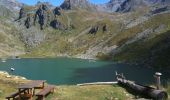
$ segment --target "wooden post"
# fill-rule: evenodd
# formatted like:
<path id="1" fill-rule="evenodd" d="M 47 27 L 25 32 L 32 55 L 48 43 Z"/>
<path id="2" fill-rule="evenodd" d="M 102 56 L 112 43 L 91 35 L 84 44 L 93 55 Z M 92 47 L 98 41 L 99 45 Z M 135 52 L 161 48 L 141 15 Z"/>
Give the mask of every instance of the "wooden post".
<path id="1" fill-rule="evenodd" d="M 19 89 L 19 100 L 21 100 L 21 89 Z"/>
<path id="2" fill-rule="evenodd" d="M 42 83 L 42 87 L 44 90 L 45 84 L 45 82 Z"/>
<path id="3" fill-rule="evenodd" d="M 156 80 L 156 84 L 157 90 L 160 90 L 161 88 L 161 84 L 160 77 L 162 74 L 163 73 L 156 72 L 154 76 L 155 76 Z"/>

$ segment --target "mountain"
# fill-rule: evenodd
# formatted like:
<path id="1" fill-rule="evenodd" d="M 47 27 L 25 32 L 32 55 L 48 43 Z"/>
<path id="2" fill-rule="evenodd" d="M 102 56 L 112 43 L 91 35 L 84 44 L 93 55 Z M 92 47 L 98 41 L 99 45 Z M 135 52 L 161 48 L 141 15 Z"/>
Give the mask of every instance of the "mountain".
<path id="1" fill-rule="evenodd" d="M 98 11 L 101 12 L 99 11 L 108 12 L 126 12 L 133 11 L 137 9 L 143 8 L 144 9 L 145 7 L 157 5 L 159 4 L 160 5 L 166 5 L 170 4 L 170 1 L 168 0 L 110 0 L 108 3 L 96 5 L 91 3 L 87 0 L 65 0 L 61 5 L 60 7 L 63 9 L 68 10 L 77 8 L 86 9 L 94 11 Z"/>
<path id="2" fill-rule="evenodd" d="M 135 63 L 140 64 L 144 64 L 148 66 L 153 66 L 159 68 L 169 68 L 170 61 L 169 52 L 170 16 L 170 9 L 168 5 L 169 1 L 163 1 L 159 0 L 155 1 L 151 0 L 111 0 L 110 2 L 100 5 L 101 6 L 92 4 L 87 0 L 65 0 L 63 4 L 59 7 L 55 7 L 50 4 L 46 2 L 40 2 L 33 6 L 25 5 L 21 6 L 19 10 L 15 11 L 11 8 L 9 10 L 8 4 L 5 3 L 6 1 L 1 4 L 0 15 L 0 20 L 1 24 L 0 27 L 0 46 L 4 48 L 0 48 L 0 57 L 18 56 L 25 57 L 47 57 L 66 56 L 87 59 L 91 58 L 92 59 L 113 60 L 119 62 Z M 14 1 L 8 0 L 14 3 Z"/>
<path id="3" fill-rule="evenodd" d="M 170 2 L 169 0 L 145 0 L 143 1 L 151 5 L 154 4 L 169 4 Z"/>
<path id="4" fill-rule="evenodd" d="M 104 4 L 98 5 L 97 6 L 98 10 L 108 12 L 126 12 L 133 11 L 137 9 L 146 7 L 151 6 L 153 6 L 157 4 L 163 5 L 167 5 L 170 4 L 170 1 L 168 0 L 110 0 L 109 2 Z"/>
<path id="5" fill-rule="evenodd" d="M 94 10 L 95 9 L 95 5 L 91 4 L 88 0 L 65 0 L 61 5 L 60 7 L 63 9 L 67 10 L 70 9 L 80 8 L 85 9 L 89 9 Z"/>
<path id="6" fill-rule="evenodd" d="M 18 14 L 17 9 L 19 8 L 15 9 L 16 7 L 20 7 L 18 5 L 18 3 L 11 1 L 4 0 L 2 3 L 2 0 L 0 2 L 1 3 L 0 8 L 0 37 L 0 57 L 12 56 L 16 56 L 19 55 L 24 54 L 24 47 L 25 49 L 24 44 L 20 39 L 20 37 L 19 33 L 20 33 L 17 29 L 15 24 L 14 23 L 15 17 L 19 15 Z M 12 3 L 10 4 L 14 6 L 10 6 L 9 2 L 10 3 Z"/>
<path id="7" fill-rule="evenodd" d="M 17 2 L 19 1 L 13 0 L 0 0 L 0 4 L 1 6 L 5 6 L 7 8 L 11 10 L 15 10 L 15 11 L 19 10 L 22 6 L 24 4 Z"/>

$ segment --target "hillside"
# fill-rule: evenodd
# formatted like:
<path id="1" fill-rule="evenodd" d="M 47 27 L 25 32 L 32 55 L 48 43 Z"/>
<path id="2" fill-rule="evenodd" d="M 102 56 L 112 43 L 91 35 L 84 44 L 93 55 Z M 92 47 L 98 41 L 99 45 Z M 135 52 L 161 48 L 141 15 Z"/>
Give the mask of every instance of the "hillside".
<path id="1" fill-rule="evenodd" d="M 137 63 L 145 64 L 145 65 L 157 67 L 164 67 L 169 68 L 169 45 L 170 23 L 170 7 L 162 2 L 152 2 L 151 0 L 146 3 L 142 3 L 144 7 L 137 6 L 138 2 L 136 0 L 132 2 L 127 0 L 124 6 L 122 4 L 124 4 L 123 0 L 117 4 L 116 0 L 112 0 L 108 3 L 112 4 L 116 4 L 112 7 L 118 7 L 115 5 L 122 5 L 118 10 L 107 10 L 105 3 L 103 6 L 101 6 L 105 8 L 98 8 L 98 6 L 92 4 L 87 1 L 82 2 L 83 7 L 75 6 L 81 2 L 74 2 L 67 0 L 59 7 L 55 7 L 47 3 L 40 3 L 34 6 L 29 6 L 25 5 L 21 7 L 19 5 L 20 10 L 13 11 L 7 6 L 1 6 L 0 12 L 1 18 L 0 20 L 2 24 L 0 26 L 0 45 L 4 48 L 0 48 L 0 57 L 20 56 L 23 57 L 48 57 L 67 56 L 79 58 L 90 59 L 88 58 L 95 59 L 97 58 L 105 60 L 112 60 L 124 62 Z M 69 5 L 72 6 L 68 9 L 66 9 Z M 164 1 L 168 4 L 170 1 Z"/>
<path id="2" fill-rule="evenodd" d="M 0 6 L 0 24 L 1 22 L 0 27 L 0 48 L 1 46 L 0 51 L 0 57 L 13 56 L 24 54 L 24 49 L 25 51 L 24 44 L 20 41 L 20 37 L 19 32 L 16 28 L 14 24 L 13 24 L 11 20 L 13 20 L 14 15 L 15 16 L 13 12 L 10 11 L 10 10 L 3 6 Z"/>

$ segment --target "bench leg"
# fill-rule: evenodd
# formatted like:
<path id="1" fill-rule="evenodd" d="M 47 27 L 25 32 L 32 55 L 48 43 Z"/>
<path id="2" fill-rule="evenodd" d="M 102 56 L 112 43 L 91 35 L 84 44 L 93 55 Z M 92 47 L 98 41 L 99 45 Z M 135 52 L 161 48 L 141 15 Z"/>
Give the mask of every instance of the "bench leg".
<path id="1" fill-rule="evenodd" d="M 32 96 L 31 94 L 30 100 L 32 100 Z"/>
<path id="2" fill-rule="evenodd" d="M 43 96 L 38 96 L 37 100 L 45 100 L 45 97 Z"/>

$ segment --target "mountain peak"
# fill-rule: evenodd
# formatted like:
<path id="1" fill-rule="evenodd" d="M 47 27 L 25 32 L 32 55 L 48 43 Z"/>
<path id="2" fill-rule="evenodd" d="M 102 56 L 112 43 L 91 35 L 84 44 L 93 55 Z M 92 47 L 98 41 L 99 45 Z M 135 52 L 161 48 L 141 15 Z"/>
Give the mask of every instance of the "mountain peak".
<path id="1" fill-rule="evenodd" d="M 65 0 L 61 5 L 60 7 L 63 9 L 68 10 L 68 9 L 81 8 L 90 9 L 94 9 L 94 5 L 89 2 L 89 0 Z"/>

